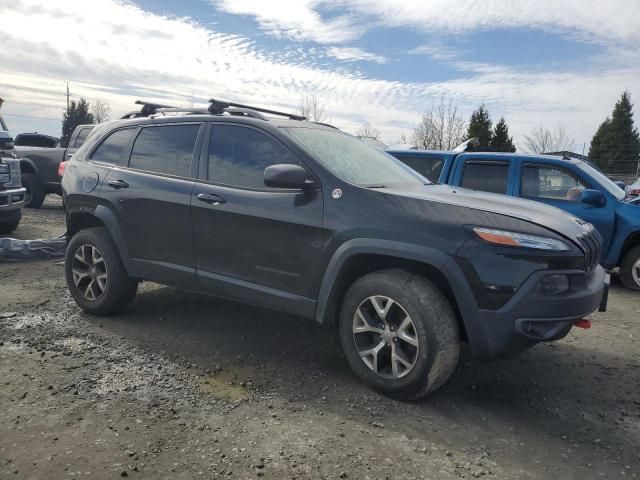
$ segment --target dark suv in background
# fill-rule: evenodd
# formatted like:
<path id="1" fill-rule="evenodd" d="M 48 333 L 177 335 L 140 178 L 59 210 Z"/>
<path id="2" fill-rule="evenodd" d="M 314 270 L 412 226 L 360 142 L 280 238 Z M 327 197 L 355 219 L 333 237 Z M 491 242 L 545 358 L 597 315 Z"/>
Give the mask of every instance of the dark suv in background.
<path id="1" fill-rule="evenodd" d="M 303 316 L 338 328 L 345 356 L 356 375 L 379 391 L 401 398 L 418 398 L 441 386 L 457 367 L 461 342 L 467 342 L 476 358 L 490 358 L 517 353 L 539 342 L 561 339 L 576 323 L 606 303 L 606 274 L 598 264 L 601 239 L 592 226 L 555 208 L 533 202 L 433 184 L 387 154 L 339 130 L 286 114 L 212 100 L 209 109 L 172 109 L 146 104 L 140 114 L 99 126 L 65 166 L 62 183 L 69 239 L 65 268 L 68 289 L 81 308 L 96 315 L 123 311 L 133 298 L 140 280 L 149 280 Z M 289 117 L 278 120 L 263 113 Z"/>

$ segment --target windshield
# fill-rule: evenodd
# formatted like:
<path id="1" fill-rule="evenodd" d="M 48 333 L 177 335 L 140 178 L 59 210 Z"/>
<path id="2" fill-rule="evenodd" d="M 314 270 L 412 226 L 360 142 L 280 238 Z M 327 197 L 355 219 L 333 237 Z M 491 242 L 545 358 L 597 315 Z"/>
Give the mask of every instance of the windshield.
<path id="1" fill-rule="evenodd" d="M 364 143 L 360 140 L 337 130 L 327 130 L 316 128 L 304 128 L 296 127 L 284 129 L 321 164 L 342 180 L 360 186 L 372 188 L 381 188 L 400 183 L 409 183 L 417 185 L 432 183 L 390 155 Z"/>
<path id="2" fill-rule="evenodd" d="M 619 186 L 614 183 L 607 177 L 601 172 L 592 167 L 585 162 L 581 162 L 577 164 L 579 168 L 594 178 L 613 196 L 617 199 L 621 201 L 625 198 L 625 192 Z"/>

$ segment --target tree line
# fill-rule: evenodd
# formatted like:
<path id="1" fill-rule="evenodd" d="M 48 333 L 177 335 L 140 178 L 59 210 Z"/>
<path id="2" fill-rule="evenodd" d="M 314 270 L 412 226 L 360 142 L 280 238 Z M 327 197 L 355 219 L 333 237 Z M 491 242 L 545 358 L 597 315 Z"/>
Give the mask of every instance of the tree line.
<path id="1" fill-rule="evenodd" d="M 486 105 L 482 104 L 473 111 L 468 121 L 464 119 L 453 100 L 441 97 L 439 101 L 428 106 L 423 113 L 420 121 L 408 137 L 403 133 L 399 143 L 412 144 L 420 149 L 433 150 L 450 150 L 466 140 L 474 137 L 478 139 L 478 145 L 471 148 L 476 151 L 515 152 L 517 148 L 510 133 L 508 123 L 503 116 L 494 124 Z M 589 159 L 606 171 L 613 171 L 620 168 L 626 162 L 636 162 L 640 160 L 640 136 L 634 122 L 630 91 L 624 91 L 615 105 L 611 115 L 606 118 L 598 128 L 591 141 L 588 155 Z M 574 142 L 565 125 L 560 122 L 552 126 L 538 125 L 533 127 L 528 134 L 523 135 L 522 143 L 523 149 L 537 154 L 568 151 Z M 312 121 L 326 122 L 328 117 L 322 103 L 314 96 L 302 96 L 298 112 Z M 368 137 L 380 140 L 381 132 L 366 120 L 355 134 L 361 137 Z"/>
<path id="2" fill-rule="evenodd" d="M 466 124 L 453 101 L 441 98 L 439 102 L 426 108 L 420 122 L 414 129 L 407 142 L 406 137 L 402 138 L 403 143 L 411 143 L 422 149 L 448 150 L 468 139 L 476 137 L 480 144 L 472 149 L 479 151 L 513 152 L 517 150 L 504 116 L 494 126 L 486 105 L 482 104 L 472 113 Z M 611 116 L 607 117 L 598 128 L 591 141 L 588 155 L 589 159 L 606 171 L 612 171 L 625 162 L 636 162 L 640 160 L 640 136 L 634 122 L 633 106 L 630 92 L 624 91 L 614 106 Z M 562 123 L 551 126 L 537 125 L 527 134 L 523 136 L 523 149 L 537 154 L 565 151 L 569 150 L 574 141 Z"/>
<path id="3" fill-rule="evenodd" d="M 60 142 L 63 147 L 67 146 L 73 132 L 78 125 L 100 123 L 110 120 L 111 109 L 109 104 L 99 99 L 94 100 L 92 106 L 85 98 L 81 97 L 78 101 L 72 100 L 63 115 L 62 130 L 62 135 Z"/>
<path id="4" fill-rule="evenodd" d="M 478 138 L 478 144 L 471 148 L 476 151 L 515 152 L 517 148 L 510 133 L 508 123 L 503 116 L 494 124 L 486 105 L 482 104 L 474 109 L 467 123 L 452 100 L 441 97 L 439 101 L 426 107 L 421 119 L 408 138 L 404 135 L 400 138 L 401 143 L 412 143 L 419 149 L 438 150 L 450 150 L 469 138 Z M 600 124 L 591 141 L 588 155 L 589 159 L 606 171 L 613 171 L 625 162 L 640 160 L 640 135 L 635 125 L 630 92 L 624 91 L 615 105 L 611 114 Z M 66 145 L 77 125 L 99 123 L 109 120 L 111 112 L 109 104 L 97 98 L 91 105 L 84 97 L 71 102 L 63 117 L 61 144 Z M 562 122 L 551 127 L 540 125 L 533 127 L 529 134 L 523 135 L 523 144 L 526 150 L 539 154 L 569 150 L 573 141 Z M 323 123 L 331 121 L 322 102 L 313 94 L 300 97 L 297 112 L 311 121 Z M 365 120 L 355 135 L 380 140 L 381 131 Z"/>

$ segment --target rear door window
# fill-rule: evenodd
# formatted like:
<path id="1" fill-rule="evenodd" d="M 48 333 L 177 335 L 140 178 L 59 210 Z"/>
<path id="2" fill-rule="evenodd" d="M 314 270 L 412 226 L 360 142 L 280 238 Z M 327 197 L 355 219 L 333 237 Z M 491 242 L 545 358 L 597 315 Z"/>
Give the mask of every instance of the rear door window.
<path id="1" fill-rule="evenodd" d="M 428 179 L 433 182 L 438 182 L 441 174 L 444 162 L 442 158 L 437 157 L 405 155 L 395 156 L 402 162 Z"/>
<path id="2" fill-rule="evenodd" d="M 506 194 L 508 182 L 509 162 L 500 161 L 468 160 L 464 164 L 460 186 L 466 188 L 500 194 Z"/>
<path id="3" fill-rule="evenodd" d="M 156 173 L 172 175 L 182 177 L 190 177 L 193 153 L 196 141 L 201 124 L 191 123 L 183 125 L 152 126 L 143 128 L 134 142 L 129 163 L 130 168 Z"/>
<path id="4" fill-rule="evenodd" d="M 116 164 L 120 159 L 125 149 L 129 143 L 137 128 L 129 128 L 127 129 L 117 130 L 109 135 L 98 147 L 93 153 L 90 158 L 91 160 L 96 161 Z"/>

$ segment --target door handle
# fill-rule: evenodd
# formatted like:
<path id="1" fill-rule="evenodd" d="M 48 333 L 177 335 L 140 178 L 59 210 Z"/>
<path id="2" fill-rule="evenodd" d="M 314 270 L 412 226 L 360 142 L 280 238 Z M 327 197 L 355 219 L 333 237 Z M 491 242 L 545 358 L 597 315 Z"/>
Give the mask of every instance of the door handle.
<path id="1" fill-rule="evenodd" d="M 109 180 L 107 183 L 109 186 L 116 189 L 126 188 L 130 187 L 128 183 L 122 180 Z"/>
<path id="2" fill-rule="evenodd" d="M 202 193 L 197 195 L 198 200 L 211 204 L 216 205 L 218 205 L 226 203 L 226 199 L 218 195 L 214 194 L 202 194 Z"/>

